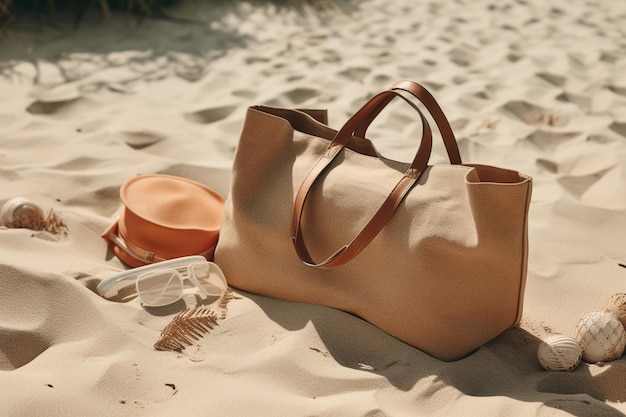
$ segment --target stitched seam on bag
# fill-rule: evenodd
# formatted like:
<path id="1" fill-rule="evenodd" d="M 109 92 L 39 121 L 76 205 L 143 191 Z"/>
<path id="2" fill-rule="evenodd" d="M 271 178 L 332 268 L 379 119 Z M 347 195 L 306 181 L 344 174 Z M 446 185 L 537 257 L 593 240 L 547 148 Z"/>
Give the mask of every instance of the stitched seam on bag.
<path id="1" fill-rule="evenodd" d="M 520 281 L 518 289 L 518 301 L 517 310 L 514 321 L 510 327 L 514 327 L 521 321 L 523 314 L 524 293 L 527 279 L 528 270 L 529 244 L 528 227 L 529 219 L 530 203 L 532 192 L 532 181 L 529 176 L 526 181 L 530 181 L 528 188 L 527 186 L 526 194 L 524 216 L 524 237 L 522 240 L 522 250 L 525 255 L 525 262 L 522 262 L 521 269 L 519 272 L 520 276 Z"/>

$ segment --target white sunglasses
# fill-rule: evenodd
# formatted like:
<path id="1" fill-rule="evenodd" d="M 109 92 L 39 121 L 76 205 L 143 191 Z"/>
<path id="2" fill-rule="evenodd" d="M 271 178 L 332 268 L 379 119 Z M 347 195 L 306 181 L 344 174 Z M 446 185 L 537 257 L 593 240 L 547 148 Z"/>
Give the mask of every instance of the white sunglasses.
<path id="1" fill-rule="evenodd" d="M 128 270 L 100 282 L 96 289 L 99 295 L 105 298 L 111 298 L 117 295 L 119 290 L 133 284 L 134 280 L 138 297 L 145 306 L 156 307 L 166 306 L 182 299 L 185 279 L 189 279 L 203 294 L 209 296 L 220 295 L 227 290 L 227 282 L 223 272 L 216 263 L 207 261 L 203 256 L 189 256 L 160 262 Z"/>

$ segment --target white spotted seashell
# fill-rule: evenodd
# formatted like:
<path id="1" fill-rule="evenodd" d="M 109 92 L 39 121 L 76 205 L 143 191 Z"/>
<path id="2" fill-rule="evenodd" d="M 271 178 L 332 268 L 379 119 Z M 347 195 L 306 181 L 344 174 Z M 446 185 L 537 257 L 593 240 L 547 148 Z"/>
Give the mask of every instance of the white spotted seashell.
<path id="1" fill-rule="evenodd" d="M 5 226 L 10 227 L 28 227 L 30 226 L 29 222 L 38 221 L 44 218 L 43 210 L 39 204 L 24 197 L 15 197 L 6 201 L 2 207 L 0 215 Z"/>
<path id="2" fill-rule="evenodd" d="M 621 357 L 624 352 L 626 344 L 626 331 L 620 321 L 614 314 L 602 311 L 589 313 L 580 319 L 576 327 L 576 340 L 581 346 L 583 350 L 583 358 L 586 362 L 593 363 L 603 361 L 610 361 Z"/>
<path id="3" fill-rule="evenodd" d="M 626 328 L 626 293 L 616 293 L 607 300 L 604 305 L 603 308 L 604 311 L 612 313 L 621 321 L 622 325 Z"/>
<path id="4" fill-rule="evenodd" d="M 560 335 L 553 335 L 546 338 L 540 343 L 537 354 L 539 362 L 544 369 L 555 371 L 571 371 L 575 369 L 581 361 L 582 353 L 582 348 L 573 338 Z"/>

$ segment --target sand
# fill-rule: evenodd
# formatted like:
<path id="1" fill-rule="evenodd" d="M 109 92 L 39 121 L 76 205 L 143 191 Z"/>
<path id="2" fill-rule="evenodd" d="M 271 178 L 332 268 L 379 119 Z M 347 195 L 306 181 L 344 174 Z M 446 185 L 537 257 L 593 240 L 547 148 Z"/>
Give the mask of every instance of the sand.
<path id="1" fill-rule="evenodd" d="M 212 7 L 206 3 L 186 3 L 171 14 L 200 20 L 202 24 L 117 17 L 101 23 L 90 15 L 79 28 L 12 28 L 1 38 L 0 50 L 0 201 L 24 195 L 52 211 L 67 225 L 66 233 L 0 228 L 0 416 L 345 416 L 622 416 L 626 414 L 626 359 L 579 366 L 573 373 L 543 370 L 536 358 L 540 338 L 556 333 L 573 336 L 576 323 L 587 312 L 599 310 L 609 296 L 626 290 L 626 206 L 626 3 L 581 1 L 457 1 L 367 0 L 337 3 L 339 8 L 323 13 L 276 9 L 268 6 Z M 517 169 L 535 179 L 529 222 L 530 250 L 523 322 L 464 359 L 449 363 L 438 361 L 348 314 L 328 308 L 280 301 L 235 290 L 225 320 L 182 353 L 153 350 L 163 328 L 186 307 L 218 305 L 217 297 L 202 298 L 189 288 L 182 301 L 165 308 L 144 308 L 135 296 L 121 301 L 105 300 L 94 291 L 99 282 L 126 268 L 108 249 L 100 234 L 113 220 L 120 205 L 119 188 L 125 180 L 141 173 L 163 173 L 194 179 L 227 196 L 232 159 L 247 106 L 258 104 L 329 109 L 330 125 L 337 129 L 368 97 L 404 78 L 424 83 L 436 97 L 452 123 L 465 161 Z M 417 147 L 418 120 L 400 104 L 381 114 L 370 134 L 382 154 L 408 161 Z M 445 163 L 445 152 L 437 141 L 431 163 Z"/>

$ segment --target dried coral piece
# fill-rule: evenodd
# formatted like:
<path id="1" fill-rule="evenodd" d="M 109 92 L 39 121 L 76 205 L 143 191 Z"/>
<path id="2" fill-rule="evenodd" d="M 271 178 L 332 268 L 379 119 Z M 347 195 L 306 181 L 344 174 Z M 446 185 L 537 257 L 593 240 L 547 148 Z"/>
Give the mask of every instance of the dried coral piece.
<path id="1" fill-rule="evenodd" d="M 55 235 L 62 234 L 67 235 L 67 227 L 61 218 L 52 210 L 45 216 L 43 210 L 39 204 L 24 197 L 16 197 L 7 201 L 3 206 L 1 212 L 2 219 L 5 225 L 10 228 L 25 228 L 40 231 L 46 231 Z"/>
<path id="2" fill-rule="evenodd" d="M 68 230 L 67 226 L 61 218 L 51 209 L 44 222 L 42 230 L 43 230 L 56 235 L 61 235 L 59 234 L 67 235 Z"/>

